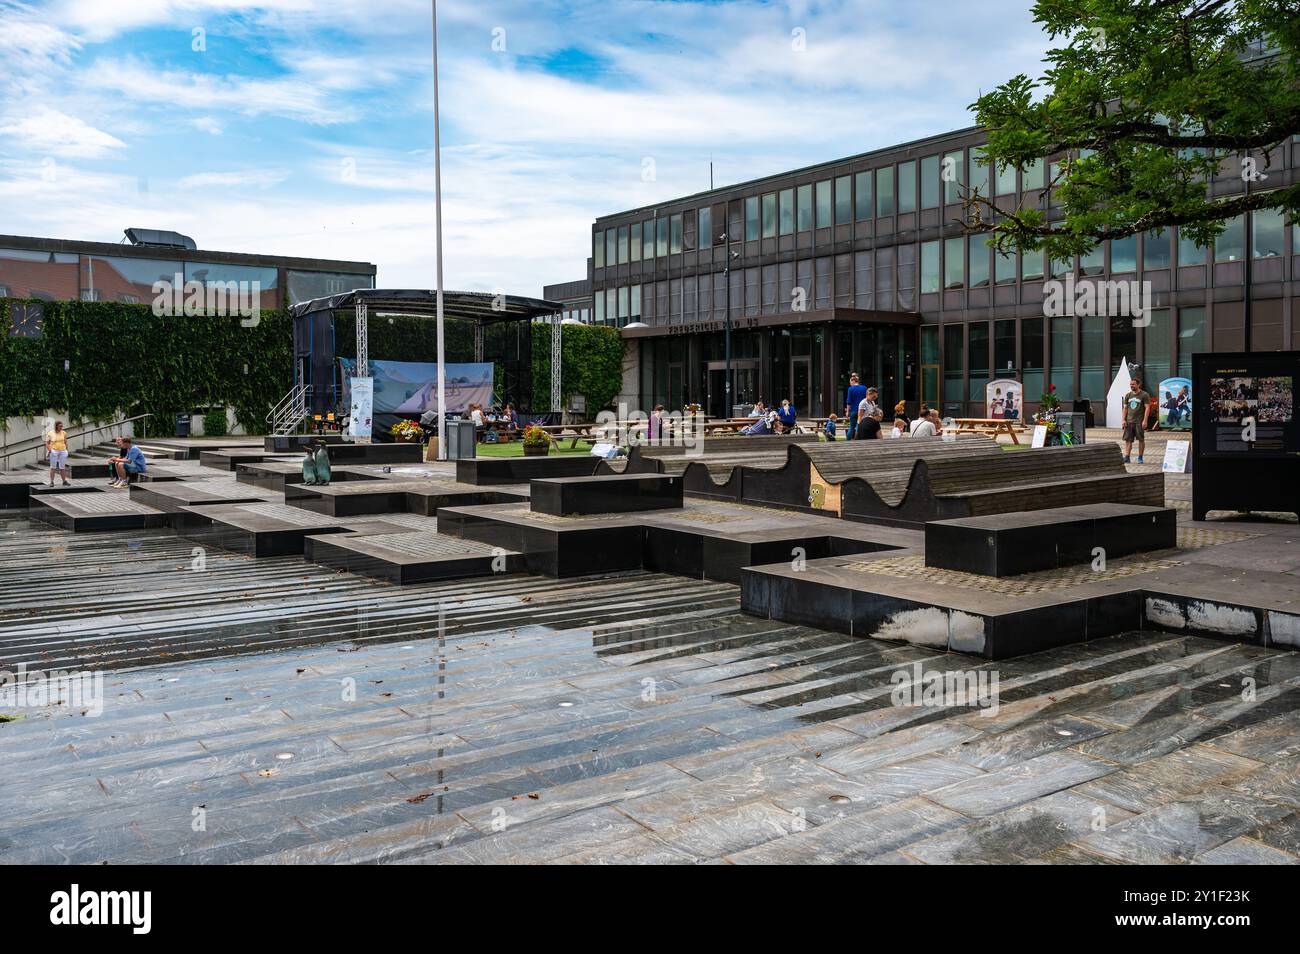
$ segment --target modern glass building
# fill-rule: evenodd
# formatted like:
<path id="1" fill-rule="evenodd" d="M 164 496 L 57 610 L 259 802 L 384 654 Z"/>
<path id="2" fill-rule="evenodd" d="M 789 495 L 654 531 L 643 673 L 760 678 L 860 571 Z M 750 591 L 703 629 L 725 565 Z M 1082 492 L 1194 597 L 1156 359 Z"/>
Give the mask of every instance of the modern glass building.
<path id="1" fill-rule="evenodd" d="M 700 404 L 711 414 L 724 414 L 725 316 L 730 313 L 736 404 L 789 398 L 803 416 L 842 412 L 849 371 L 880 388 L 884 405 L 925 402 L 953 416 L 984 416 L 985 385 L 995 378 L 1019 380 L 1028 413 L 1051 383 L 1063 401 L 1084 398 L 1102 402 L 1122 359 L 1140 366 L 1148 384 L 1190 370 L 1192 353 L 1244 348 L 1248 254 L 1251 274 L 1249 347 L 1255 351 L 1300 347 L 1300 327 L 1293 318 L 1293 292 L 1300 275 L 1300 230 L 1272 211 L 1233 221 L 1212 248 L 1199 248 L 1172 229 L 1113 241 L 1074 261 L 1045 261 L 1042 254 L 996 256 L 983 238 L 963 235 L 960 188 L 971 185 L 1002 203 L 1024 201 L 1051 210 L 1050 173 L 1060 156 L 1001 173 L 977 162 L 984 137 L 980 128 L 971 128 L 599 218 L 592 227 L 592 321 L 621 327 L 639 351 L 641 406 Z M 1077 283 L 1103 280 L 1150 282 L 1153 310 L 1137 322 L 1130 315 L 1045 316 L 1043 282 L 1072 274 Z M 1256 165 L 1268 175 L 1250 188 L 1276 188 L 1297 182 L 1300 144 L 1293 140 Z M 1240 159 L 1232 159 L 1208 187 L 1214 195 L 1244 190 Z"/>
<path id="2" fill-rule="evenodd" d="M 261 308 L 271 310 L 360 287 L 375 287 L 376 266 L 369 263 L 202 250 L 175 246 L 100 243 L 21 236 L 0 235 L 0 297 L 58 300 L 115 301 L 130 303 L 149 303 L 154 299 L 153 283 L 159 279 L 174 283 L 177 273 L 187 282 L 258 282 Z"/>

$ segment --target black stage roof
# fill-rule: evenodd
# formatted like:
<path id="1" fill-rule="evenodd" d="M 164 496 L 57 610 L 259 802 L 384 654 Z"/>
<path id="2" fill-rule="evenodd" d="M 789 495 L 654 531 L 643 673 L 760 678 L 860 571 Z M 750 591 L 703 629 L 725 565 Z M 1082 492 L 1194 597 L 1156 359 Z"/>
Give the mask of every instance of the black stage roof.
<path id="1" fill-rule="evenodd" d="M 294 318 L 317 312 L 353 309 L 358 301 L 366 302 L 368 314 L 391 314 L 436 317 L 436 291 L 424 289 L 355 289 L 345 293 L 301 302 L 291 307 L 290 312 Z M 484 324 L 528 320 L 561 312 L 564 306 L 557 302 L 511 295 L 495 295 L 483 292 L 444 291 L 444 318 L 466 320 Z"/>

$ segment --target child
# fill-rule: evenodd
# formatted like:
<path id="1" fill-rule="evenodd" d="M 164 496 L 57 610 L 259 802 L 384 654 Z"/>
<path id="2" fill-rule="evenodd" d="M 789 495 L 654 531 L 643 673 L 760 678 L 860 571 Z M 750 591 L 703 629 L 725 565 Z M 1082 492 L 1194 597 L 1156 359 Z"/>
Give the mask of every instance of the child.
<path id="1" fill-rule="evenodd" d="M 837 438 L 836 436 L 837 428 L 837 418 L 835 414 L 831 412 L 824 426 L 824 432 L 826 440 L 834 442 Z"/>

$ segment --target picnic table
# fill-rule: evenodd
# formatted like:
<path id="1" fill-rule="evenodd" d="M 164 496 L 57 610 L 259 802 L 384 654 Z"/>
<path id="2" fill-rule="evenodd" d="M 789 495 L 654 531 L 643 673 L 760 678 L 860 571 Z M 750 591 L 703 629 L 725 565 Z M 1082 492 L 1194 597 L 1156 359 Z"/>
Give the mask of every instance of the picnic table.
<path id="1" fill-rule="evenodd" d="M 1006 434 L 1010 437 L 1013 444 L 1019 444 L 1017 433 L 1027 430 L 1021 424 L 1017 430 L 1018 421 L 1004 418 L 954 418 L 958 432 L 966 431 L 987 434 L 995 440 L 999 434 Z"/>
<path id="2" fill-rule="evenodd" d="M 606 425 L 591 423 L 581 424 L 535 425 L 550 435 L 558 442 L 566 438 L 571 438 L 569 449 L 575 451 L 579 440 L 595 441 L 599 438 L 595 432 L 599 430 L 603 431 Z"/>

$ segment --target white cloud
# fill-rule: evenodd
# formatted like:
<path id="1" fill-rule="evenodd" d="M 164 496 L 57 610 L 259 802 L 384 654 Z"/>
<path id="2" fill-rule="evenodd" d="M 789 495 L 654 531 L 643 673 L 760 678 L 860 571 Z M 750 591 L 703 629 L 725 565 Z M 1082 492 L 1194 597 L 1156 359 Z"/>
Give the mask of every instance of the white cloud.
<path id="1" fill-rule="evenodd" d="M 266 189 L 285 181 L 289 177 L 287 173 L 278 171 L 267 171 L 245 170 L 247 171 L 210 172 L 188 175 L 178 180 L 178 186 L 184 190 L 227 189 L 256 188 Z"/>
<path id="2" fill-rule="evenodd" d="M 104 156 L 116 150 L 125 148 L 125 143 L 116 137 L 92 126 L 77 117 L 50 108 L 42 108 L 29 115 L 11 118 L 0 123 L 0 133 L 16 140 L 14 144 L 26 151 L 62 157 L 92 158 Z"/>

